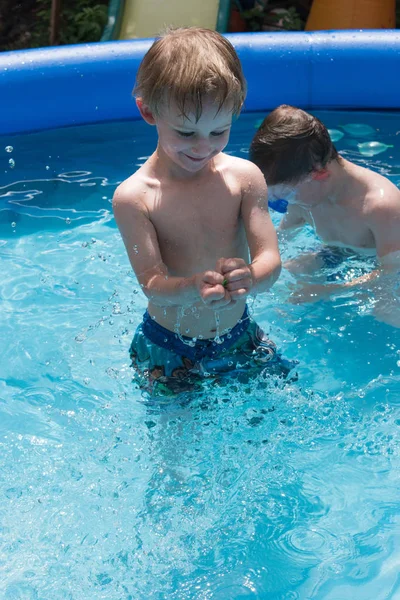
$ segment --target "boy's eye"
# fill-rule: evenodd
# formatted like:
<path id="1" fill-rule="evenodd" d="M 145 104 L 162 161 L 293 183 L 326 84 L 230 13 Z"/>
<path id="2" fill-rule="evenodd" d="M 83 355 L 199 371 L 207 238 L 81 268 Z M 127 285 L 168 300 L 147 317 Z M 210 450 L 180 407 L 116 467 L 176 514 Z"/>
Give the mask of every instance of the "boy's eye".
<path id="1" fill-rule="evenodd" d="M 223 130 L 225 131 L 217 132 L 211 132 L 211 136 L 218 137 L 216 136 L 221 136 L 225 133 L 226 133 L 227 130 Z"/>
<path id="2" fill-rule="evenodd" d="M 190 137 L 194 135 L 194 132 L 188 132 L 178 131 L 177 129 L 177 132 L 180 136 L 185 137 Z"/>

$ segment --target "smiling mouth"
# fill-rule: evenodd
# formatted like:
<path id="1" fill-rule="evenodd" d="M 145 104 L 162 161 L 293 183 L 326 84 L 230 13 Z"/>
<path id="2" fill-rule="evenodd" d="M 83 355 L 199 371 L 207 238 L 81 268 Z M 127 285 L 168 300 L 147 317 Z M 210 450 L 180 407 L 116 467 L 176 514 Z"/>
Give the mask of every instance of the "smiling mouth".
<path id="1" fill-rule="evenodd" d="M 193 161 L 197 162 L 201 162 L 209 158 L 208 157 L 208 156 L 200 158 L 198 157 L 193 157 L 188 155 L 184 155 L 188 158 Z"/>

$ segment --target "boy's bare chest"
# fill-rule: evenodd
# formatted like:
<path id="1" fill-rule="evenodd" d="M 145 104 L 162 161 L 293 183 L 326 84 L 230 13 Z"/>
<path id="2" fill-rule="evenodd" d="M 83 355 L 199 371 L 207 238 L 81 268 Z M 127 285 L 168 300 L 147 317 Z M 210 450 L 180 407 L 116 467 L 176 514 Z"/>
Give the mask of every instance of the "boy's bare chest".
<path id="1" fill-rule="evenodd" d="M 373 235 L 366 222 L 366 220 L 361 211 L 354 210 L 342 211 L 343 210 L 330 209 L 326 207 L 317 207 L 310 212 L 310 223 L 314 228 L 319 237 L 326 243 L 338 243 L 353 247 L 364 248 L 375 248 L 375 241 Z"/>
<path id="2" fill-rule="evenodd" d="M 200 242 L 205 245 L 218 245 L 231 242 L 237 234 L 240 218 L 240 196 L 228 194 L 227 190 L 204 186 L 204 190 L 196 189 L 191 192 L 178 191 L 173 194 L 165 194 L 159 201 L 154 203 L 150 210 L 150 217 L 156 230 L 160 245 L 165 244 L 173 244 L 175 248 L 188 249 L 192 246 L 198 246 Z"/>

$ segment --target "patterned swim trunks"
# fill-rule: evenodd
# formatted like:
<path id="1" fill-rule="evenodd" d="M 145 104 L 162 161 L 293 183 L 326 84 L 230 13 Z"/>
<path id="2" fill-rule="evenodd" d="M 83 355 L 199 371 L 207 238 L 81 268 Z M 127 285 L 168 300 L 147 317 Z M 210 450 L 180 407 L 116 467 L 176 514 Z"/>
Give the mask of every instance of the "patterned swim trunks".
<path id="1" fill-rule="evenodd" d="M 232 372 L 267 369 L 269 374 L 286 377 L 294 364 L 282 358 L 277 351 L 276 346 L 250 317 L 246 306 L 245 313 L 233 329 L 217 338 L 207 339 L 196 339 L 180 335 L 169 330 L 156 323 L 146 311 L 142 322 L 137 329 L 130 348 L 130 355 L 135 374 L 135 379 L 141 389 L 145 390 L 152 396 L 174 396 L 183 392 L 201 390 L 203 378 L 211 377 Z"/>

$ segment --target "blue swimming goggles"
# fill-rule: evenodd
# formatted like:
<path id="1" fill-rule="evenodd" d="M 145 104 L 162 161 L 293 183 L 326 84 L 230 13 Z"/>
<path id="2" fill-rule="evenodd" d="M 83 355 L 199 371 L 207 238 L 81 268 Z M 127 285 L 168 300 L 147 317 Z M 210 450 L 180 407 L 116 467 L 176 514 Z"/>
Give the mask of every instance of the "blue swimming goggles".
<path id="1" fill-rule="evenodd" d="M 282 213 L 286 213 L 287 211 L 288 201 L 282 198 L 274 200 L 268 200 L 268 204 L 270 208 L 271 208 L 277 212 Z"/>

